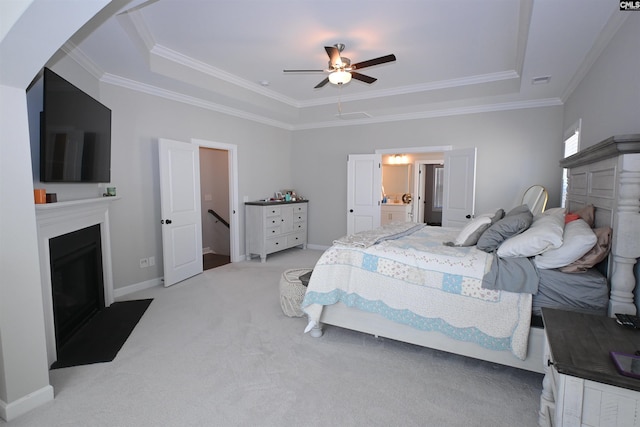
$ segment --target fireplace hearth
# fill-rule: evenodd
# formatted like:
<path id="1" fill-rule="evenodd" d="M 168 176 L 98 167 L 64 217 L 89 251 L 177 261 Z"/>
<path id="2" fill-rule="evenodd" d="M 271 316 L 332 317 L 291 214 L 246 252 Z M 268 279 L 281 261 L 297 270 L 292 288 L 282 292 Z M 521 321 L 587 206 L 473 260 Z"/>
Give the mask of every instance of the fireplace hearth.
<path id="1" fill-rule="evenodd" d="M 109 209 L 110 204 L 121 198 L 116 196 L 77 200 L 35 205 L 38 232 L 40 267 L 47 353 L 47 359 L 50 367 L 57 359 L 57 343 L 54 318 L 52 277 L 51 266 L 50 241 L 58 237 L 93 226 L 98 226 L 100 231 L 100 240 L 97 245 L 101 252 L 101 257 L 103 292 L 98 292 L 105 307 L 109 307 L 114 301 L 114 296 L 111 255 Z M 62 307 L 78 305 L 74 301 L 63 296 Z M 84 276 L 84 272 L 66 273 L 73 276 Z M 89 261 L 76 261 L 83 266 Z"/>
<path id="2" fill-rule="evenodd" d="M 100 227 L 98 224 L 56 237 L 49 240 L 53 308 L 56 345 L 58 351 L 65 345 L 74 334 L 78 331 L 96 314 L 105 307 L 102 262 Z"/>

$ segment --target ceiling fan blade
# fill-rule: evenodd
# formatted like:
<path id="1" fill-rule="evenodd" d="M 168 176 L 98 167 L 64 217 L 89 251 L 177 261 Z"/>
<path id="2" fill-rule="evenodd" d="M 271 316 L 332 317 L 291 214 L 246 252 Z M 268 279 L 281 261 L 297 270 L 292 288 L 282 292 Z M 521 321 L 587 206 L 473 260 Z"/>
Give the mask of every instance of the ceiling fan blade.
<path id="1" fill-rule="evenodd" d="M 327 77 L 315 86 L 314 88 L 320 88 L 327 84 L 329 82 L 329 78 Z"/>
<path id="2" fill-rule="evenodd" d="M 324 72 L 327 70 L 321 70 L 303 69 L 286 69 L 282 71 L 284 72 L 295 73 L 315 72 Z"/>
<path id="3" fill-rule="evenodd" d="M 394 54 L 390 54 L 385 56 L 369 60 L 354 64 L 351 67 L 354 69 L 360 69 L 389 62 L 392 62 L 396 60 L 396 58 Z"/>
<path id="4" fill-rule="evenodd" d="M 357 72 L 351 71 L 352 78 L 370 84 L 376 81 L 378 79 L 365 75 L 361 74 Z"/>
<path id="5" fill-rule="evenodd" d="M 330 63 L 332 67 L 336 64 L 341 64 L 340 51 L 334 46 L 325 46 L 325 49 L 330 59 Z"/>

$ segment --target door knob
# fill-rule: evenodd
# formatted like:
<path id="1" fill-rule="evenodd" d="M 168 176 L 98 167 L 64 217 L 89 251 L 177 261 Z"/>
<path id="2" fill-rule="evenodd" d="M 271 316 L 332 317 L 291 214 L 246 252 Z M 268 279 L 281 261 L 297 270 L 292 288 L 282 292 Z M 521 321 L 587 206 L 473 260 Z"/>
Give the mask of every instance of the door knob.
<path id="1" fill-rule="evenodd" d="M 354 212 L 353 209 L 350 209 L 349 212 L 352 213 Z"/>
<path id="2" fill-rule="evenodd" d="M 171 224 L 172 222 L 172 220 L 168 219 L 166 220 L 161 220 L 161 224 Z"/>

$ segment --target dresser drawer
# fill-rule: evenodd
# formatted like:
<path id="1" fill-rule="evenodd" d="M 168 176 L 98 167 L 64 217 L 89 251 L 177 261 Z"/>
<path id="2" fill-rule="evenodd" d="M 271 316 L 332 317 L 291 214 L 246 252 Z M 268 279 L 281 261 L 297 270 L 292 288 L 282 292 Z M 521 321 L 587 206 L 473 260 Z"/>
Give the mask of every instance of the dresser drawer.
<path id="1" fill-rule="evenodd" d="M 299 213 L 306 213 L 307 211 L 307 204 L 305 203 L 300 203 L 302 204 L 297 204 L 293 205 L 293 210 L 294 214 Z"/>
<path id="2" fill-rule="evenodd" d="M 306 244 L 306 235 L 305 231 L 300 233 L 295 233 L 287 236 L 287 247 L 291 247 L 299 245 Z"/>
<path id="3" fill-rule="evenodd" d="M 275 226 L 273 227 L 267 227 L 265 233 L 265 238 L 270 238 L 273 236 L 277 236 L 283 233 L 280 226 Z"/>
<path id="4" fill-rule="evenodd" d="M 279 236 L 281 237 L 271 238 L 266 240 L 265 244 L 266 252 L 270 253 L 282 250 L 287 248 L 287 236 Z"/>
<path id="5" fill-rule="evenodd" d="M 264 214 L 267 218 L 275 216 L 280 216 L 281 214 L 281 207 L 279 206 L 270 206 L 272 207 L 268 207 L 264 208 Z"/>
<path id="6" fill-rule="evenodd" d="M 282 217 L 278 215 L 279 216 L 274 216 L 266 217 L 264 222 L 265 226 L 266 227 L 270 227 L 277 226 L 281 225 L 283 221 Z"/>

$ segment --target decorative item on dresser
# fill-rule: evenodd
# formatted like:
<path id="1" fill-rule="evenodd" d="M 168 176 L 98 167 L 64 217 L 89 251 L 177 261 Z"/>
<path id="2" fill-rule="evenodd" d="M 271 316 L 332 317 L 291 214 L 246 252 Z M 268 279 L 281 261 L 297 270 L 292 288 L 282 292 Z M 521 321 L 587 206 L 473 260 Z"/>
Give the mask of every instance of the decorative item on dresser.
<path id="1" fill-rule="evenodd" d="M 261 262 L 266 262 L 267 254 L 298 246 L 306 250 L 307 238 L 307 207 L 308 200 L 298 200 L 294 201 L 257 201 L 245 203 L 246 241 L 246 253 L 249 260 L 254 253 L 261 256 Z"/>

